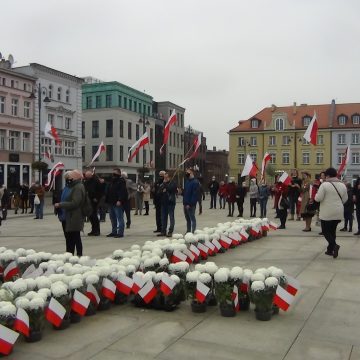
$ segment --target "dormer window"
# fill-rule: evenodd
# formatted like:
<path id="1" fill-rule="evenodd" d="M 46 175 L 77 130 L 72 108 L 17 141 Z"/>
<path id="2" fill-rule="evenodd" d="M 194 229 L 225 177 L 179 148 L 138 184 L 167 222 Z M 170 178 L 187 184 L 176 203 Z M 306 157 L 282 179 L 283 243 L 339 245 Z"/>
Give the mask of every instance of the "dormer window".
<path id="1" fill-rule="evenodd" d="M 255 119 L 252 119 L 251 122 L 251 128 L 258 128 L 259 126 L 259 120 Z"/>
<path id="2" fill-rule="evenodd" d="M 311 121 L 311 117 L 310 116 L 307 116 L 303 117 L 303 125 L 304 127 L 308 127 Z"/>
<path id="3" fill-rule="evenodd" d="M 353 125 L 359 125 L 360 123 L 360 116 L 359 114 L 356 114 L 352 115 L 352 121 Z"/>
<path id="4" fill-rule="evenodd" d="M 279 131 L 284 130 L 284 119 L 280 118 L 277 118 L 275 121 L 275 130 Z"/>
<path id="5" fill-rule="evenodd" d="M 338 121 L 339 125 L 345 125 L 346 123 L 347 118 L 346 115 L 339 115 L 338 117 Z"/>

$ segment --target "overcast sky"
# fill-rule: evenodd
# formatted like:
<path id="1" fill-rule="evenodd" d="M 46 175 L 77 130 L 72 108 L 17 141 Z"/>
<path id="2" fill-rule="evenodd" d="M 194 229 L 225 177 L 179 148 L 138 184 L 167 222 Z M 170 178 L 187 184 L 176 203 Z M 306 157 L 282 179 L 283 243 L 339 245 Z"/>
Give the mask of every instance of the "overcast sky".
<path id="1" fill-rule="evenodd" d="M 338 102 L 359 102 L 360 68 L 360 20 L 360 0 L 169 0 L 12 0 L 1 2 L 1 32 L 0 51 L 6 55 L 13 53 L 17 67 L 34 61 L 77 76 L 89 75 L 108 81 L 116 80 L 152 95 L 155 101 L 168 100 L 186 108 L 186 124 L 203 131 L 208 139 L 208 146 L 228 148 L 228 131 L 237 124 L 238 120 L 245 119 L 273 103 L 277 105 L 291 105 L 295 100 L 299 103 L 329 103 L 333 98 Z"/>

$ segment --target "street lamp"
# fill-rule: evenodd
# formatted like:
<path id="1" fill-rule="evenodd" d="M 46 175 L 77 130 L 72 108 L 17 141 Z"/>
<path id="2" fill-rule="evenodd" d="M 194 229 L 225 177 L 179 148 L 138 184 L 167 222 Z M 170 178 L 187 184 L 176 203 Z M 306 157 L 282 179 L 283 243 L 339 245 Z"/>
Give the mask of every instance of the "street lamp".
<path id="1" fill-rule="evenodd" d="M 36 84 L 36 90 L 32 92 L 28 98 L 31 99 L 38 99 L 38 110 L 39 114 L 38 129 L 38 160 L 40 163 L 41 159 L 41 112 L 42 102 L 46 103 L 50 103 L 51 101 L 47 95 L 47 88 L 44 87 L 43 88 L 39 82 L 37 86 Z M 41 171 L 39 168 L 39 180 L 41 184 Z M 42 92 L 43 90 L 45 95 L 46 95 L 44 99 L 42 101 Z M 35 94 L 37 90 L 37 97 Z"/>
<path id="2" fill-rule="evenodd" d="M 138 121 L 139 124 L 143 124 L 143 134 L 145 133 L 146 129 L 146 127 L 150 125 L 150 123 L 146 117 L 145 114 L 145 109 L 144 107 L 143 116 Z M 146 161 L 145 156 L 145 147 L 143 147 L 143 179 L 144 181 L 145 169 L 145 165 Z M 150 157 L 150 154 L 149 155 Z"/>

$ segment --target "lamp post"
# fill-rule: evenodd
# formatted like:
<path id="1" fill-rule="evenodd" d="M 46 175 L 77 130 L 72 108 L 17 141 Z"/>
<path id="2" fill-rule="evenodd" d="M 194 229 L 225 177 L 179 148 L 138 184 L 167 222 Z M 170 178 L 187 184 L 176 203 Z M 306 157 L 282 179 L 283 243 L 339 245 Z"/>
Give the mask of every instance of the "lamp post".
<path id="1" fill-rule="evenodd" d="M 47 95 L 47 89 L 44 87 L 39 83 L 38 83 L 35 90 L 30 94 L 29 99 L 38 99 L 38 110 L 39 114 L 38 125 L 38 160 L 40 163 L 41 159 L 41 114 L 42 102 L 46 103 L 50 103 L 51 101 Z M 39 168 L 39 180 L 41 184 L 41 171 Z M 44 91 L 45 97 L 42 101 L 42 91 Z M 37 97 L 35 94 L 37 91 Z"/>
<path id="2" fill-rule="evenodd" d="M 150 125 L 150 123 L 146 117 L 145 110 L 145 108 L 144 108 L 142 116 L 138 121 L 139 124 L 143 124 L 143 134 L 145 133 L 146 129 L 146 127 Z M 144 181 L 145 169 L 145 164 L 146 160 L 145 155 L 145 147 L 143 147 L 143 167 L 142 171 L 143 179 Z M 149 155 L 150 157 L 150 154 Z"/>

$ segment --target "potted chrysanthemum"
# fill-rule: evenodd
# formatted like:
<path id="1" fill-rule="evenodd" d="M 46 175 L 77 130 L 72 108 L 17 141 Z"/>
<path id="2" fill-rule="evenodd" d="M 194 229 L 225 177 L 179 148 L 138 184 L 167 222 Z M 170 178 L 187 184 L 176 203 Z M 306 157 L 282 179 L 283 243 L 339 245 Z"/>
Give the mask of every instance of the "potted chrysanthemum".
<path id="1" fill-rule="evenodd" d="M 272 295 L 272 307 L 273 315 L 279 313 L 279 308 L 277 305 L 273 304 L 273 300 L 276 293 L 276 290 L 279 284 L 279 282 L 277 278 L 275 277 L 270 277 L 266 278 L 264 283 L 266 288 Z"/>
<path id="2" fill-rule="evenodd" d="M 214 275 L 218 270 L 218 266 L 213 262 L 206 262 L 204 265 L 204 272 L 205 272 L 211 276 L 211 289 L 207 297 L 207 304 L 210 306 L 217 306 L 217 299 L 215 295 L 215 286 Z"/>
<path id="3" fill-rule="evenodd" d="M 166 311 L 171 311 L 175 310 L 183 298 L 184 288 L 181 282 L 181 281 L 180 277 L 176 275 L 172 275 L 168 276 L 168 274 L 164 273 L 163 272 L 163 277 L 169 277 L 170 279 L 175 285 L 172 290 L 172 291 L 167 294 L 164 294 L 164 300 L 163 309 Z"/>
<path id="4" fill-rule="evenodd" d="M 8 328 L 12 329 L 14 324 L 14 322 L 16 315 L 16 308 L 11 302 L 7 301 L 0 301 L 0 324 Z"/>
<path id="5" fill-rule="evenodd" d="M 187 298 L 191 300 L 191 306 L 192 312 L 197 313 L 202 313 L 206 311 L 207 307 L 207 305 L 205 301 L 201 302 L 197 299 L 196 294 L 197 288 L 197 284 L 199 277 L 202 274 L 198 271 L 191 271 L 193 272 L 188 272 L 186 275 L 186 292 Z"/>
<path id="6" fill-rule="evenodd" d="M 80 292 L 85 295 L 85 289 L 82 277 L 79 275 L 80 276 L 73 277 L 69 284 L 70 295 L 73 299 L 75 290 L 79 291 Z M 72 310 L 71 309 L 70 315 L 70 319 L 71 323 L 78 323 L 82 320 L 82 316 L 76 312 Z"/>
<path id="7" fill-rule="evenodd" d="M 267 321 L 270 320 L 273 312 L 272 307 L 273 295 L 271 291 L 266 287 L 264 281 L 258 280 L 254 280 L 251 284 L 250 293 L 250 297 L 251 301 L 255 306 L 255 311 L 256 319 L 263 321 Z"/>
<path id="8" fill-rule="evenodd" d="M 54 324 L 53 328 L 57 330 L 63 330 L 69 327 L 70 325 L 70 320 L 71 302 L 69 293 L 68 286 L 61 281 L 55 281 L 51 286 L 51 292 L 53 297 L 63 306 L 66 311 L 61 323 L 57 328 Z"/>
<path id="9" fill-rule="evenodd" d="M 88 316 L 92 316 L 96 314 L 98 306 L 100 300 L 98 291 L 99 285 L 99 276 L 94 272 L 88 272 L 83 274 L 83 277 L 85 281 L 85 283 L 87 287 L 86 291 L 86 295 L 90 298 L 90 303 L 87 310 L 85 315 Z"/>
<path id="10" fill-rule="evenodd" d="M 232 285 L 237 287 L 238 291 L 239 299 L 239 310 L 242 311 L 248 311 L 250 306 L 250 300 L 248 292 L 248 285 L 247 287 L 248 280 L 247 275 L 251 275 L 249 274 L 245 275 L 245 271 L 240 267 L 236 266 L 230 270 L 230 275 L 229 273 L 231 283 Z"/>
<path id="11" fill-rule="evenodd" d="M 232 282 L 229 276 L 229 269 L 225 268 L 221 268 L 214 274 L 215 286 L 215 292 L 217 300 L 218 301 L 221 315 L 225 317 L 233 317 L 236 313 L 232 297 L 232 293 L 233 287 Z"/>

